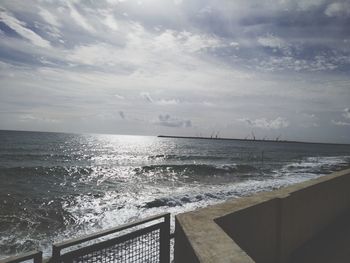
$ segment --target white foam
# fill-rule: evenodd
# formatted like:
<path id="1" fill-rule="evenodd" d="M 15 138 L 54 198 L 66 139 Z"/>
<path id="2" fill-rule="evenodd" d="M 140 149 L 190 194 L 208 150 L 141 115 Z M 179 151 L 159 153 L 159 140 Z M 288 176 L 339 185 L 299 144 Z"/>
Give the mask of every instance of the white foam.
<path id="1" fill-rule="evenodd" d="M 350 158 L 348 155 L 341 157 L 309 157 L 304 159 L 299 162 L 287 163 L 279 169 L 275 170 L 268 176 L 262 174 L 261 178 L 256 176 L 247 180 L 225 184 L 203 184 L 194 182 L 189 184 L 184 184 L 171 186 L 157 185 L 139 185 L 134 188 L 114 191 L 110 190 L 106 192 L 101 196 L 91 194 L 75 196 L 72 200 L 68 200 L 63 203 L 63 208 L 75 218 L 75 225 L 70 227 L 65 231 L 57 235 L 54 241 L 60 241 L 95 232 L 102 229 L 105 229 L 152 215 L 169 211 L 172 215 L 223 202 L 228 199 L 250 195 L 257 192 L 268 191 L 322 176 L 324 174 L 318 173 L 321 169 L 342 166 L 348 163 Z M 50 251 L 49 244 L 52 240 L 43 240 L 42 244 L 44 248 L 45 255 L 49 255 Z M 158 199 L 163 203 L 159 206 L 146 206 L 151 202 Z"/>

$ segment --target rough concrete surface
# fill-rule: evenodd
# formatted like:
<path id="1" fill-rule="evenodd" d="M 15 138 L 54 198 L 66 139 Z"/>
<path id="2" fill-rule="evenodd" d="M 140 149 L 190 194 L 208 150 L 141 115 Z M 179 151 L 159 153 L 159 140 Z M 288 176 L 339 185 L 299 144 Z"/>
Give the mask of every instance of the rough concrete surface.
<path id="1" fill-rule="evenodd" d="M 175 250 L 175 262 L 211 262 L 216 263 L 227 262 L 246 263 L 259 262 L 264 263 L 307 262 L 346 262 L 340 259 L 349 259 L 349 254 L 346 249 L 350 243 L 350 228 L 347 223 L 350 217 L 347 213 L 350 209 L 350 169 L 291 186 L 276 191 L 260 193 L 249 197 L 231 200 L 221 204 L 178 215 L 176 217 Z M 316 251 L 322 250 L 323 256 L 318 256 Z M 328 240 L 332 240 L 333 245 L 327 244 Z M 328 257 L 328 261 L 320 260 Z"/>

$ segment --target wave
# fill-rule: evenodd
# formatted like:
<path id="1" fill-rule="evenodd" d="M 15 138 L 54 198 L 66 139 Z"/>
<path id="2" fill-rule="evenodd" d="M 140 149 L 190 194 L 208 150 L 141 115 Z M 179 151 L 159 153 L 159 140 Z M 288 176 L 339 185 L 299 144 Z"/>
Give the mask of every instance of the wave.
<path id="1" fill-rule="evenodd" d="M 72 176 L 77 175 L 85 175 L 89 174 L 93 171 L 93 167 L 88 167 L 66 166 L 68 167 L 62 166 L 56 166 L 52 167 L 42 166 L 33 166 L 29 167 L 0 167 L 0 177 L 7 177 L 10 179 L 15 179 L 16 177 L 20 178 L 24 178 L 32 176 L 37 177 L 43 176 L 48 177 L 52 177 L 56 178 L 68 175 Z"/>
<path id="2" fill-rule="evenodd" d="M 1 207 L 3 211 L 6 211 L 6 214 L 0 212 L 0 230 L 1 234 L 0 241 L 0 255 L 7 255 L 21 253 L 32 250 L 45 246 L 48 242 L 52 241 L 56 234 L 65 231 L 68 225 L 71 225 L 75 223 L 75 218 L 62 207 L 62 199 L 58 198 L 47 200 L 40 198 L 31 199 L 29 198 L 18 199 L 12 198 L 3 198 L 0 194 L 0 200 L 3 200 Z"/>
<path id="3" fill-rule="evenodd" d="M 237 153 L 230 155 L 221 156 L 215 155 L 182 155 L 168 154 L 170 155 L 164 154 L 152 155 L 148 156 L 148 159 L 153 160 L 166 160 L 187 161 L 192 161 L 209 160 L 216 161 L 220 160 L 235 161 L 261 161 L 262 157 L 261 153 L 245 152 L 239 152 L 241 153 Z M 264 160 L 270 160 L 272 159 L 264 155 Z"/>
<path id="4" fill-rule="evenodd" d="M 33 160 L 38 160 L 58 159 L 76 160 L 85 159 L 90 159 L 94 156 L 85 154 L 75 153 L 60 154 L 58 153 L 27 153 L 22 152 L 18 153 L 0 153 L 0 159 L 19 160 L 24 160 L 28 159 Z"/>
<path id="5" fill-rule="evenodd" d="M 228 158 L 225 156 L 219 156 L 201 155 L 179 155 L 169 154 L 171 155 L 164 154 L 160 154 L 158 155 L 154 155 L 148 156 L 148 159 L 154 160 L 153 159 L 173 160 L 178 160 L 182 161 L 191 160 L 224 160 Z"/>
<path id="6" fill-rule="evenodd" d="M 187 164 L 171 165 L 163 164 L 161 165 L 150 165 L 135 169 L 135 172 L 139 174 L 146 173 L 158 172 L 167 173 L 171 173 L 191 175 L 215 175 L 226 174 L 239 173 L 254 172 L 258 170 L 258 168 L 254 166 L 246 164 L 237 164 L 219 165 L 197 164 Z"/>
<path id="7" fill-rule="evenodd" d="M 74 194 L 67 195 L 59 198 L 55 197 L 52 203 L 47 202 L 37 209 L 35 205 L 25 204 L 21 206 L 10 202 L 7 211 L 11 207 L 18 209 L 28 208 L 27 212 L 13 212 L 21 218 L 0 218 L 4 227 L 13 224 L 13 228 L 9 228 L 0 239 L 0 245 L 8 249 L 2 253 L 8 254 L 37 246 L 43 246 L 46 254 L 50 248 L 45 248 L 45 244 L 51 243 L 52 239 L 56 241 L 63 240 L 135 220 L 150 215 L 167 211 L 176 214 L 222 202 L 229 199 L 250 195 L 262 191 L 268 191 L 321 176 L 327 171 L 331 172 L 349 165 L 350 157 L 313 157 L 305 158 L 297 162 L 291 162 L 284 164 L 269 173 L 268 176 L 258 177 L 250 176 L 260 170 L 259 166 L 242 164 L 212 165 L 207 164 L 149 165 L 131 169 L 137 175 L 151 175 L 155 173 L 183 175 L 206 175 L 205 179 L 214 177 L 210 184 L 196 183 L 187 183 L 177 187 L 161 184 L 145 184 L 142 180 L 143 176 L 138 176 L 140 184 L 130 185 L 134 189 L 126 189 L 124 184 L 122 190 L 105 191 L 102 188 L 100 194 L 92 192 L 93 185 L 89 185 L 91 193 L 82 192 L 86 185 Z M 69 167 L 69 168 L 55 167 L 52 172 L 60 172 L 64 174 L 74 174 L 79 175 L 71 183 L 81 178 L 81 174 L 92 174 L 96 168 Z M 215 181 L 214 175 L 249 174 L 242 180 L 238 181 L 230 180 L 229 183 L 221 184 Z M 30 169 L 31 172 L 40 171 L 39 175 L 47 175 L 47 167 L 37 167 L 35 168 L 22 168 L 10 169 L 13 176 L 21 171 L 25 174 L 26 169 Z M 38 180 L 32 183 L 40 183 L 48 176 L 37 176 Z M 54 191 L 57 186 L 49 187 L 50 182 L 42 185 L 48 185 L 46 189 Z M 69 184 L 62 186 L 66 192 Z M 12 176 L 4 177 L 0 176 L 5 181 Z M 13 230 L 17 237 L 10 234 Z M 21 226 L 15 230 L 16 225 Z"/>
<path id="8" fill-rule="evenodd" d="M 349 166 L 350 162 L 350 156 L 325 156 L 321 157 L 308 157 L 303 159 L 298 162 L 295 162 L 284 165 L 278 172 L 283 173 L 287 174 L 289 173 L 300 174 L 306 173 L 319 174 L 328 174 L 335 171 L 342 169 Z"/>
<path id="9" fill-rule="evenodd" d="M 329 173 L 349 167 L 350 163 L 350 156 L 341 156 L 337 157 L 308 157 L 298 162 L 286 164 L 280 168 L 271 172 L 271 174 L 262 178 L 250 176 L 247 180 L 224 186 L 213 186 L 211 191 L 192 194 L 190 192 L 183 195 L 159 197 L 144 203 L 142 207 L 148 209 L 162 207 L 171 207 L 182 206 L 188 203 L 195 203 L 200 201 L 217 200 L 224 200 L 235 197 L 239 197 L 252 194 L 257 192 L 274 190 L 284 186 L 301 182 L 310 179 L 316 178 Z M 248 172 L 256 167 L 241 165 L 239 170 Z M 237 166 L 230 166 L 228 170 L 232 169 L 234 171 Z M 215 167 L 215 169 L 223 169 Z"/>

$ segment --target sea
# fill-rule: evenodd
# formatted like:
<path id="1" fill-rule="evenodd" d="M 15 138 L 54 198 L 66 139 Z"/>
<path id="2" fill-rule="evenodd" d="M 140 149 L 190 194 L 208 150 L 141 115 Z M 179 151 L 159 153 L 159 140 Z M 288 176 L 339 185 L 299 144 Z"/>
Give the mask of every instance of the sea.
<path id="1" fill-rule="evenodd" d="M 160 213 L 169 212 L 173 215 L 218 203 L 234 198 L 239 198 L 263 191 L 269 191 L 318 177 L 349 167 L 350 161 L 350 145 L 311 144 L 299 143 L 202 139 L 162 138 L 147 136 L 106 135 L 8 131 L 0 131 L 0 258 L 37 249 L 43 250 L 45 255 L 49 255 L 52 243 L 81 236 Z"/>

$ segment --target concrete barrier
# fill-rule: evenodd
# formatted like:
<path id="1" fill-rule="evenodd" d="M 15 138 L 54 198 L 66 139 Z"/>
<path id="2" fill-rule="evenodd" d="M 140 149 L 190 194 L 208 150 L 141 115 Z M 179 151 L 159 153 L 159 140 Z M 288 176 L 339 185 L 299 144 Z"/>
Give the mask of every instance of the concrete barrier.
<path id="1" fill-rule="evenodd" d="M 248 263 L 255 262 L 271 263 L 278 262 L 290 262 L 293 252 L 315 236 L 335 220 L 350 210 L 350 169 L 349 169 L 302 183 L 290 186 L 276 191 L 260 193 L 246 198 L 236 199 L 217 205 L 182 214 L 176 216 L 175 249 L 174 259 L 176 263 L 189 262 L 213 262 L 217 263 L 226 262 Z"/>

